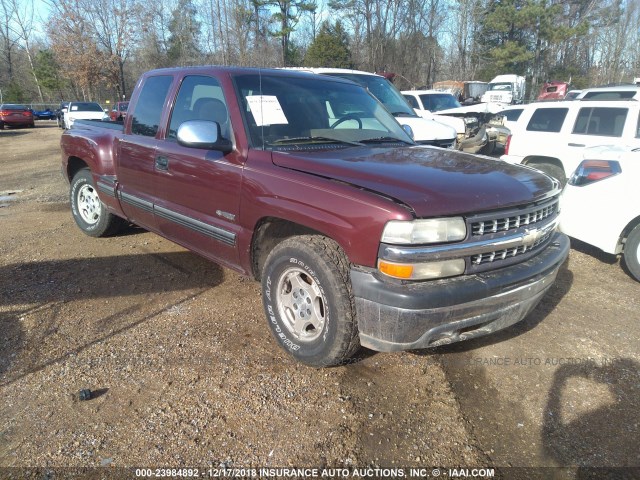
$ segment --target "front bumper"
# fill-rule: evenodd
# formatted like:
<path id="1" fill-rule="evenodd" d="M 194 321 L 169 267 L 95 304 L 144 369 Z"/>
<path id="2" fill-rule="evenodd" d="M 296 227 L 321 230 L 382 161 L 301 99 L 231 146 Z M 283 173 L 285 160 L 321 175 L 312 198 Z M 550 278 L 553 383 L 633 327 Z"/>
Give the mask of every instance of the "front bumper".
<path id="1" fill-rule="evenodd" d="M 462 151 L 469 153 L 477 153 L 488 144 L 488 139 L 486 131 L 483 126 L 474 137 L 469 138 L 465 139 L 458 143 L 458 148 Z"/>
<path id="2" fill-rule="evenodd" d="M 493 271 L 441 280 L 407 284 L 397 284 L 381 280 L 371 271 L 352 268 L 351 273 L 361 344 L 374 350 L 386 352 L 432 347 L 486 335 L 514 324 L 521 320 L 535 307 L 554 280 L 560 267 L 569 254 L 569 241 L 565 234 L 557 233 L 547 247 L 537 255 L 524 262 Z"/>

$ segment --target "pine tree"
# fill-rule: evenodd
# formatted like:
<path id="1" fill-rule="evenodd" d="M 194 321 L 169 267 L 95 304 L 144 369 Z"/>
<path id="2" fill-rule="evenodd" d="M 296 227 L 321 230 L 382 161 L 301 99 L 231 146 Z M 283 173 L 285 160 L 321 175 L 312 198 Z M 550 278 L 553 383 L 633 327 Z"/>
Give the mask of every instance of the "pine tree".
<path id="1" fill-rule="evenodd" d="M 351 54 L 348 44 L 348 36 L 342 26 L 341 22 L 337 21 L 333 26 L 327 21 L 323 22 L 317 35 L 307 51 L 304 60 L 304 65 L 310 67 L 347 68 L 352 68 Z"/>

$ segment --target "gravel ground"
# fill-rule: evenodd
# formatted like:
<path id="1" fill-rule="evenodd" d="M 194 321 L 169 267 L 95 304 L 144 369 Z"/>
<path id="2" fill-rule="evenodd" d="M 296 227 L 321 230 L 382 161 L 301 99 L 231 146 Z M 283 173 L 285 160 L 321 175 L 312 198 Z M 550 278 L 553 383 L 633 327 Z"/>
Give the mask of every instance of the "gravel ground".
<path id="1" fill-rule="evenodd" d="M 96 240 L 83 235 L 72 220 L 67 199 L 68 187 L 60 174 L 59 129 L 45 120 L 34 129 L 0 131 L 0 351 L 0 467 L 61 467 L 300 466 L 338 467 L 391 466 L 499 467 L 504 466 L 636 466 L 640 465 L 639 393 L 640 373 L 637 340 L 640 330 L 639 285 L 623 272 L 616 260 L 578 243 L 546 298 L 524 322 L 491 337 L 431 351 L 381 354 L 363 350 L 351 366 L 319 370 L 299 365 L 277 347 L 264 320 L 258 283 L 209 262 L 157 236 L 133 227 L 115 237 Z M 79 390 L 92 389 L 91 401 L 78 401 Z"/>

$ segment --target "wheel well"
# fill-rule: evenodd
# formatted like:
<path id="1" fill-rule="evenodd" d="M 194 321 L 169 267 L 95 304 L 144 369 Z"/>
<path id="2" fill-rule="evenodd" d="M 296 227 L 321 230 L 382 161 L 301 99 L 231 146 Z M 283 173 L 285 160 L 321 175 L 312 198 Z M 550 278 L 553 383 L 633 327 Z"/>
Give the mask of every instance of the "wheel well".
<path id="1" fill-rule="evenodd" d="M 308 234 L 317 234 L 322 235 L 322 233 L 304 226 L 278 218 L 264 218 L 258 224 L 255 229 L 251 245 L 251 256 L 252 272 L 256 280 L 260 279 L 265 261 L 268 255 L 277 244 L 287 238 L 294 236 Z"/>
<path id="2" fill-rule="evenodd" d="M 67 164 L 67 175 L 69 180 L 73 179 L 73 178 L 78 171 L 84 168 L 88 168 L 88 165 L 81 159 L 77 157 L 70 157 Z"/>
<path id="3" fill-rule="evenodd" d="M 562 163 L 559 159 L 551 157 L 539 156 L 531 156 L 533 157 L 528 157 L 523 160 L 522 164 L 528 165 L 541 164 L 550 164 L 560 167 L 564 172 L 564 167 Z"/>
<path id="4" fill-rule="evenodd" d="M 628 223 L 621 233 L 619 242 L 622 243 L 625 241 L 631 231 L 639 225 L 640 225 L 640 216 L 638 216 Z"/>

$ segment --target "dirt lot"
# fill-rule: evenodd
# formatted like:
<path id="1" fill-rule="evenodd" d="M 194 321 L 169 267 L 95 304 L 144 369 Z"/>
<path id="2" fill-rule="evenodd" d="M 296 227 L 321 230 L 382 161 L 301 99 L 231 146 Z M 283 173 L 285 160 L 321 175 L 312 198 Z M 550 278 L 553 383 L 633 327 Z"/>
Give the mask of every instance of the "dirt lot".
<path id="1" fill-rule="evenodd" d="M 59 129 L 45 120 L 30 130 L 0 130 L 0 467 L 49 466 L 143 466 L 147 467 L 210 466 L 424 466 L 429 467 L 640 466 L 640 355 L 636 344 L 640 331 L 640 285 L 627 276 L 615 260 L 584 245 L 575 245 L 557 281 L 537 309 L 522 323 L 489 338 L 429 351 L 381 354 L 363 350 L 354 364 L 320 371 L 297 364 L 274 344 L 263 316 L 258 283 L 210 263 L 159 237 L 133 227 L 114 238 L 94 239 L 84 236 L 71 220 L 66 185 L 59 171 Z M 91 401 L 77 401 L 78 391 L 87 388 L 95 392 Z"/>

